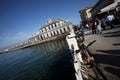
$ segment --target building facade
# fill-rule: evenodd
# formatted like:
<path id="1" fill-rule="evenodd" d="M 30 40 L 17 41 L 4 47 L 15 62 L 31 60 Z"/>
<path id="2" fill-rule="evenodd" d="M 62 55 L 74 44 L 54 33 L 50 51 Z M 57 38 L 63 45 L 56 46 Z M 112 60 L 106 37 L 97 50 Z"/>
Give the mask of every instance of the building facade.
<path id="1" fill-rule="evenodd" d="M 91 10 L 90 13 L 91 11 L 92 16 L 94 16 L 98 15 L 98 14 L 101 10 L 102 9 L 107 6 L 115 2 L 117 0 L 99 0 Z"/>
<path id="2" fill-rule="evenodd" d="M 91 6 L 87 7 L 83 9 L 82 9 L 79 11 L 81 19 L 83 20 L 81 21 L 86 21 L 91 17 L 91 13 L 89 12 L 93 7 L 94 6 Z"/>
<path id="3" fill-rule="evenodd" d="M 31 37 L 28 41 L 29 44 L 33 44 L 37 42 L 37 43 L 43 41 L 47 39 L 51 39 L 51 38 L 60 36 L 68 34 L 72 29 L 72 25 L 73 26 L 71 22 L 69 21 L 65 21 L 61 19 L 56 19 L 58 20 L 52 21 L 51 19 L 49 20 L 48 20 L 47 24 L 43 25 L 40 29 L 39 32 L 40 30 L 39 34 L 37 34 Z"/>

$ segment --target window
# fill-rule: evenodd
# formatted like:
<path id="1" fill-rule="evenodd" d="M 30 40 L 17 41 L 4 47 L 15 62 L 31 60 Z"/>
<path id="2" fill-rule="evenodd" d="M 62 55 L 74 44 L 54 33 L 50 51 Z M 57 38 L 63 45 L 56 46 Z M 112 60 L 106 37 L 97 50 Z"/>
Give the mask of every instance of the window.
<path id="1" fill-rule="evenodd" d="M 50 31 L 50 26 L 48 26 L 48 27 Z"/>
<path id="2" fill-rule="evenodd" d="M 47 28 L 46 30 L 47 27 L 45 27 L 45 31 L 47 31 Z"/>
<path id="3" fill-rule="evenodd" d="M 52 38 L 53 35 L 52 32 L 50 33 Z"/>
<path id="4" fill-rule="evenodd" d="M 51 25 L 52 27 L 53 30 L 53 25 Z"/>
<path id="5" fill-rule="evenodd" d="M 47 38 L 49 38 L 48 34 L 47 33 Z"/>
<path id="6" fill-rule="evenodd" d="M 43 35 L 43 40 L 45 37 L 45 35 Z"/>
<path id="7" fill-rule="evenodd" d="M 56 23 L 55 25 L 54 23 L 55 27 L 57 27 Z"/>
<path id="8" fill-rule="evenodd" d="M 65 33 L 66 31 L 65 27 L 64 29 L 63 27 L 64 31 Z"/>
<path id="9" fill-rule="evenodd" d="M 61 29 L 60 28 L 60 33 L 63 33 Z"/>
<path id="10" fill-rule="evenodd" d="M 56 30 L 58 35 L 59 35 L 59 34 L 58 30 Z"/>
<path id="11" fill-rule="evenodd" d="M 70 30 L 69 25 L 67 28 L 69 32 Z"/>
<path id="12" fill-rule="evenodd" d="M 43 39 L 42 35 L 41 37 L 40 35 L 41 39 L 42 41 Z"/>
<path id="13" fill-rule="evenodd" d="M 54 32 L 54 37 L 56 35 L 54 31 L 53 34 Z"/>

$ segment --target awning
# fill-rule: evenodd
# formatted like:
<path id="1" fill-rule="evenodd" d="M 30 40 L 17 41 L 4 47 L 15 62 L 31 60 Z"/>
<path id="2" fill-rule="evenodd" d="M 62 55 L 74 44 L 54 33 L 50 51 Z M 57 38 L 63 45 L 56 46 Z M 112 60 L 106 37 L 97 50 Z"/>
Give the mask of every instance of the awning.
<path id="1" fill-rule="evenodd" d="M 102 8 L 98 14 L 99 14 L 110 11 L 110 10 L 114 10 L 120 1 L 120 0 L 117 0 L 117 1 L 111 4 L 104 8 Z"/>

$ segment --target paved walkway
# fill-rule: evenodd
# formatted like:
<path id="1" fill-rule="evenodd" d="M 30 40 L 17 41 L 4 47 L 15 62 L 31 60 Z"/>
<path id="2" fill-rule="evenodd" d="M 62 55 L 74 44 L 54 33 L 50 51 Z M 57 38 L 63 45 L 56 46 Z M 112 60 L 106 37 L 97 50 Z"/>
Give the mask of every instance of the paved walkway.
<path id="1" fill-rule="evenodd" d="M 91 31 L 86 31 L 85 34 L 85 41 L 86 39 L 85 43 L 88 44 L 93 41 L 96 40 L 96 42 L 89 47 L 89 49 L 93 55 L 94 57 L 100 65 L 101 68 L 103 72 L 108 80 L 120 80 L 120 27 L 116 27 L 112 29 L 108 29 L 104 31 L 103 32 L 101 35 L 97 34 L 92 34 Z"/>

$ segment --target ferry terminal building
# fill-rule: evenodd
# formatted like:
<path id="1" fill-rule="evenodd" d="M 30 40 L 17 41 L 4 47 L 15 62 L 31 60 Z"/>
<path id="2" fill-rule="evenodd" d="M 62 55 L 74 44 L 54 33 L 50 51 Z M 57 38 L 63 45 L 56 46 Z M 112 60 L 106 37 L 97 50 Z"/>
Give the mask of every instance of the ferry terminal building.
<path id="1" fill-rule="evenodd" d="M 32 45 L 35 44 L 40 43 L 46 41 L 47 41 L 60 37 L 64 36 L 68 34 L 69 34 L 69 33 L 72 29 L 73 26 L 71 22 L 67 20 L 65 21 L 61 19 L 59 19 L 52 21 L 50 18 L 47 23 L 48 24 L 43 25 L 40 29 L 39 31 L 41 31 L 39 33 L 35 35 L 30 38 L 29 37 L 28 43 Z"/>

